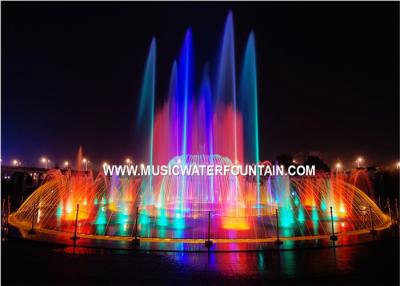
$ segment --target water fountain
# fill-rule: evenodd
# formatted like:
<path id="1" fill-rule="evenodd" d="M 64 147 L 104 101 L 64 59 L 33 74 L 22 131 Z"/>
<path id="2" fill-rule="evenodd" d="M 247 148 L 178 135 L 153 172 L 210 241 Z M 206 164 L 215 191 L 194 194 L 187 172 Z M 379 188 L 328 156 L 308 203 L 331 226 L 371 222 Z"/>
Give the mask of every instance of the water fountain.
<path id="1" fill-rule="evenodd" d="M 33 217 L 36 229 L 70 233 L 74 231 L 76 219 L 78 223 L 78 233 L 102 237 L 131 237 L 136 230 L 135 223 L 137 218 L 138 236 L 153 238 L 180 238 L 187 239 L 206 238 L 208 230 L 208 216 L 211 215 L 211 230 L 214 239 L 256 239 L 274 237 L 276 232 L 275 211 L 279 211 L 279 223 L 282 237 L 308 237 L 331 234 L 330 207 L 332 207 L 336 232 L 345 233 L 368 229 L 372 222 L 376 227 L 387 223 L 388 219 L 372 200 L 367 177 L 361 169 L 349 174 L 338 172 L 307 177 L 219 176 L 151 176 L 145 178 L 106 176 L 101 172 L 95 177 L 92 172 L 64 172 L 53 170 L 48 173 L 46 182 L 33 193 L 11 217 L 13 223 L 21 227 L 30 228 Z M 156 40 L 152 39 L 145 69 L 136 126 L 146 141 L 147 164 L 190 165 L 200 164 L 209 165 L 253 164 L 260 162 L 259 154 L 258 105 L 256 56 L 254 32 L 250 33 L 244 52 L 240 77 L 237 82 L 234 40 L 233 15 L 229 13 L 225 24 L 215 77 L 211 76 L 209 68 L 205 65 L 199 89 L 195 90 L 191 29 L 187 30 L 179 57 L 172 65 L 167 100 L 156 108 Z M 368 187 L 368 195 L 358 187 Z"/>

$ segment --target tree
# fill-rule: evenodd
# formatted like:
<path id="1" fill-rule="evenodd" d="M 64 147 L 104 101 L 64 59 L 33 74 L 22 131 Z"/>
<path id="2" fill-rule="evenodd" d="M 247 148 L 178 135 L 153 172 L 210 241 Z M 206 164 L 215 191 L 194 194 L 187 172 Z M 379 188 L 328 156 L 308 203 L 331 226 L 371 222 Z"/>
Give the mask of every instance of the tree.
<path id="1" fill-rule="evenodd" d="M 285 168 L 286 169 L 291 165 L 293 164 L 293 157 L 290 155 L 286 154 L 282 154 L 278 156 L 277 156 L 275 160 L 279 165 L 283 165 Z"/>
<path id="2" fill-rule="evenodd" d="M 323 160 L 316 156 L 308 156 L 308 157 L 304 163 L 304 165 L 314 165 L 316 170 L 316 171 L 320 171 L 329 172 L 330 170 L 330 169 L 326 163 L 322 161 Z"/>

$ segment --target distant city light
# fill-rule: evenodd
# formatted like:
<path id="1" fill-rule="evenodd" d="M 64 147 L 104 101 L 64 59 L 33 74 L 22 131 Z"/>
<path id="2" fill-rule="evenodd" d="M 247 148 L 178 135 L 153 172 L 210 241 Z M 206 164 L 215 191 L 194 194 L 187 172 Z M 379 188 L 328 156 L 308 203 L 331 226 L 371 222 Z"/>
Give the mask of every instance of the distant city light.
<path id="1" fill-rule="evenodd" d="M 400 169 L 400 161 L 396 163 L 396 167 L 399 169 Z"/>
<path id="2" fill-rule="evenodd" d="M 84 158 L 83 157 L 82 161 L 84 164 L 84 170 L 87 171 L 88 169 L 88 163 L 89 163 L 88 159 Z"/>
<path id="3" fill-rule="evenodd" d="M 109 165 L 107 162 L 103 162 L 103 165 L 102 163 L 103 168 L 104 168 Z"/>
<path id="4" fill-rule="evenodd" d="M 51 160 L 45 157 L 43 157 L 42 156 L 41 161 L 44 165 L 45 169 L 48 169 L 48 164 L 50 161 Z"/>
<path id="5" fill-rule="evenodd" d="M 130 158 L 126 158 L 125 160 L 126 164 L 132 164 L 132 160 Z"/>
<path id="6" fill-rule="evenodd" d="M 365 160 L 361 157 L 359 157 L 356 159 L 357 167 L 358 168 L 360 168 L 360 164 Z"/>
<path id="7" fill-rule="evenodd" d="M 65 161 L 64 164 L 65 167 L 68 167 L 69 165 L 69 161 Z"/>
<path id="8" fill-rule="evenodd" d="M 15 166 L 20 166 L 21 164 L 21 162 L 19 160 L 15 159 L 12 160 L 12 165 Z"/>
<path id="9" fill-rule="evenodd" d="M 336 170 L 339 171 L 339 169 L 343 168 L 342 167 L 341 163 L 339 162 L 337 163 L 336 164 Z"/>

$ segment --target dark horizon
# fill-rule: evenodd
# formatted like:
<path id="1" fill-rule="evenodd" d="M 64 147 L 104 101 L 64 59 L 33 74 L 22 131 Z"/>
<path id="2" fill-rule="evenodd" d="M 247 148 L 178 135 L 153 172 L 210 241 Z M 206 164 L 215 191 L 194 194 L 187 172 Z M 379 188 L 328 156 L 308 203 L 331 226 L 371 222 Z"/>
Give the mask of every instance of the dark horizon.
<path id="1" fill-rule="evenodd" d="M 233 11 L 235 32 L 236 64 L 239 68 L 248 33 L 254 29 L 256 39 L 259 99 L 260 144 L 262 160 L 273 160 L 279 154 L 294 154 L 298 152 L 321 151 L 329 164 L 338 158 L 347 166 L 359 155 L 365 156 L 367 165 L 389 164 L 399 160 L 399 58 L 398 2 L 328 3 L 271 2 L 261 3 L 137 3 L 133 2 L 53 3 L 2 2 L 2 162 L 17 158 L 28 164 L 37 164 L 40 157 L 46 154 L 53 162 L 74 161 L 79 144 L 83 146 L 86 156 L 97 164 L 103 161 L 118 162 L 128 156 L 134 159 L 139 157 L 135 127 L 138 99 L 146 57 L 152 36 L 157 37 L 157 98 L 160 103 L 165 96 L 171 63 L 179 52 L 186 29 L 191 26 L 193 33 L 197 83 L 203 66 L 207 61 L 214 62 L 219 46 L 225 19 L 229 10 Z"/>

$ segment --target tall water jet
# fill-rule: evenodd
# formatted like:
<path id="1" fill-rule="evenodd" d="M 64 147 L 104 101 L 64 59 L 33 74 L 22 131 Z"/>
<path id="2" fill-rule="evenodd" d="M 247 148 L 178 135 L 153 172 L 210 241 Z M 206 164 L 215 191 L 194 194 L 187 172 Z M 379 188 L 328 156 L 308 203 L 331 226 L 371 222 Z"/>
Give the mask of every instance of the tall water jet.
<path id="1" fill-rule="evenodd" d="M 184 41 L 182 47 L 180 57 L 178 63 L 178 88 L 179 98 L 183 104 L 180 111 L 182 115 L 182 121 L 183 125 L 181 138 L 182 142 L 182 147 L 181 154 L 185 155 L 191 151 L 191 143 L 189 133 L 190 135 L 191 121 L 191 116 L 189 116 L 189 109 L 191 106 L 193 96 L 192 91 L 192 67 L 193 63 L 192 58 L 192 38 L 191 29 L 188 29 L 185 35 Z"/>
<path id="2" fill-rule="evenodd" d="M 202 81 L 200 90 L 200 94 L 201 98 L 204 103 L 204 120 L 205 128 L 204 132 L 206 148 L 205 149 L 207 154 L 214 154 L 214 141 L 213 143 L 214 135 L 212 122 L 213 118 L 213 114 L 212 95 L 211 84 L 209 75 L 208 66 L 207 65 L 204 69 Z"/>
<path id="3" fill-rule="evenodd" d="M 177 104 L 178 88 L 177 61 L 174 61 L 172 66 L 170 78 L 169 89 L 168 93 L 169 103 L 169 110 L 168 108 L 169 116 L 169 122 L 171 122 L 168 127 L 170 139 L 170 144 L 172 145 L 170 149 L 164 164 L 168 162 L 171 158 L 180 154 L 180 149 L 179 147 L 181 143 L 179 133 L 180 135 L 180 131 L 179 124 L 180 124 L 179 117 L 179 113 Z"/>
<path id="4" fill-rule="evenodd" d="M 233 15 L 230 10 L 226 20 L 223 34 L 218 66 L 216 86 L 216 101 L 217 117 L 221 114 L 225 114 L 224 110 L 227 106 L 228 110 L 231 104 L 232 105 L 233 115 L 232 126 L 233 130 L 233 134 L 228 133 L 229 138 L 223 140 L 226 150 L 229 151 L 222 155 L 228 156 L 236 163 L 239 159 L 238 141 L 237 120 L 236 91 L 236 74 L 235 53 L 234 38 Z"/>
<path id="5" fill-rule="evenodd" d="M 180 118 L 179 122 L 183 124 L 180 129 L 182 133 L 180 136 L 181 146 L 180 155 L 183 155 L 181 162 L 183 166 L 186 164 L 186 155 L 191 152 L 192 148 L 191 132 L 192 128 L 191 124 L 192 120 L 191 112 L 193 95 L 192 92 L 193 63 L 192 56 L 192 38 L 191 29 L 189 28 L 186 32 L 181 51 L 178 63 L 178 115 Z M 179 195 L 178 199 L 179 205 L 176 210 L 174 225 L 182 229 L 184 225 L 184 217 L 183 212 L 185 208 L 185 195 L 186 176 L 181 176 L 180 183 L 176 186 L 179 190 Z"/>
<path id="6" fill-rule="evenodd" d="M 148 144 L 149 148 L 148 153 L 148 160 L 149 166 L 153 164 L 154 133 L 154 120 L 155 98 L 156 64 L 156 39 L 153 37 L 150 47 L 145 67 L 143 82 L 140 97 L 140 101 L 137 124 L 140 129 L 141 134 L 143 134 L 143 130 L 149 130 L 148 139 Z M 153 203 L 153 178 L 151 174 L 148 179 L 148 183 L 145 189 L 144 199 L 145 205 Z"/>
<path id="7" fill-rule="evenodd" d="M 200 89 L 200 102 L 202 102 L 204 117 L 204 141 L 206 154 L 210 155 L 214 154 L 214 144 L 213 139 L 214 141 L 213 122 L 213 114 L 212 95 L 211 84 L 209 76 L 208 66 L 205 66 L 203 73 L 202 81 Z M 215 199 L 214 194 L 214 179 L 211 175 L 209 186 L 210 192 L 210 199 L 213 204 Z"/>
<path id="8" fill-rule="evenodd" d="M 258 111 L 258 101 L 257 78 L 256 56 L 254 32 L 251 32 L 249 36 L 245 50 L 243 64 L 241 73 L 239 94 L 240 102 L 240 107 L 243 115 L 244 133 L 244 139 L 245 161 L 248 163 L 260 163 L 259 144 Z M 257 187 L 257 205 L 259 206 L 261 200 L 260 195 L 260 175 L 258 172 L 256 177 Z"/>
<path id="9" fill-rule="evenodd" d="M 82 146 L 79 146 L 77 154 L 76 166 L 76 170 L 81 171 L 82 169 L 83 152 L 83 150 Z"/>

